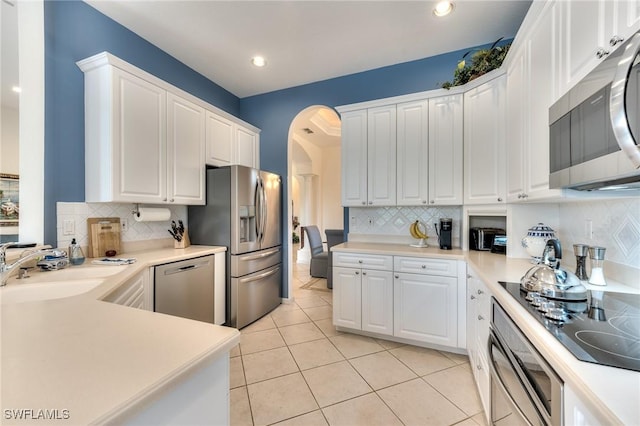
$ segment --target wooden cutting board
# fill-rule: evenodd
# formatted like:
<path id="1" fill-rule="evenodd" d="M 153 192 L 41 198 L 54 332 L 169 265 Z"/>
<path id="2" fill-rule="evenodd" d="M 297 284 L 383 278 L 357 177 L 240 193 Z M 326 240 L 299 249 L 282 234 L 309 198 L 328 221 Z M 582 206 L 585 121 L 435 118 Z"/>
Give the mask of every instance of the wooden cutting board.
<path id="1" fill-rule="evenodd" d="M 120 253 L 121 231 L 120 218 L 107 217 L 107 218 L 87 218 L 88 230 L 88 239 L 89 257 L 95 258 L 104 257 L 109 250 L 114 250 L 116 254 Z"/>

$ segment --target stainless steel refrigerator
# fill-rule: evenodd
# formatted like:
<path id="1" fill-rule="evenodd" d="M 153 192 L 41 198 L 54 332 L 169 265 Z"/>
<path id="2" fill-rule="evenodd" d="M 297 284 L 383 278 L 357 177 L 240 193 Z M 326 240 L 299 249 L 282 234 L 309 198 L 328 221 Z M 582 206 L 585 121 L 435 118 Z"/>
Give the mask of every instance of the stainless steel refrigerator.
<path id="1" fill-rule="evenodd" d="M 281 303 L 280 292 L 282 280 L 281 179 L 279 175 L 242 166 L 230 166 L 207 170 L 206 193 L 206 206 L 190 206 L 188 212 L 189 236 L 193 244 L 227 246 L 226 291 L 226 324 L 233 327 L 241 328 L 253 322 L 269 312 Z"/>

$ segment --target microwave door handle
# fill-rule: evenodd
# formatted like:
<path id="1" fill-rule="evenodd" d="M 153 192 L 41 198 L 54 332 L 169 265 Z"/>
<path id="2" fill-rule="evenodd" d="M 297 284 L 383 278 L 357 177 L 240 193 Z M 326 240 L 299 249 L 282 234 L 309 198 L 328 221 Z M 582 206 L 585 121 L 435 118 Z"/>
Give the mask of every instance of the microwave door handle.
<path id="1" fill-rule="evenodd" d="M 624 47 L 625 51 L 620 58 L 611 87 L 610 98 L 610 118 L 614 134 L 618 145 L 631 161 L 633 165 L 636 169 L 640 168 L 640 147 L 638 146 L 630 129 L 625 104 L 625 93 L 627 89 L 628 82 L 635 59 L 640 52 L 640 33 L 636 33 Z"/>
<path id="2" fill-rule="evenodd" d="M 514 368 L 508 355 L 500 343 L 492 333 L 490 333 L 488 343 L 489 368 L 491 376 L 495 379 L 495 383 L 499 387 L 502 394 L 508 401 L 512 407 L 525 422 L 530 426 L 536 426 L 531 423 L 524 412 L 520 408 L 507 389 L 502 378 L 494 365 L 495 362 L 492 349 L 494 345 L 501 353 L 509 363 L 510 367 Z M 520 383 L 525 389 L 525 393 L 537 413 L 538 417 L 542 418 L 535 403 L 532 399 L 528 391 L 522 382 L 516 369 L 514 369 Z"/>

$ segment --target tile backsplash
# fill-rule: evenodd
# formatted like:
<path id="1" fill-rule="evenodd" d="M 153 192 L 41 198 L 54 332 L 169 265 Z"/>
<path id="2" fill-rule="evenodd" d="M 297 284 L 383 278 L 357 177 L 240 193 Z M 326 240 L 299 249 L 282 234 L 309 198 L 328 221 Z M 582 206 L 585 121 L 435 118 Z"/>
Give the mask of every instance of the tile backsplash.
<path id="1" fill-rule="evenodd" d="M 634 198 L 632 199 L 606 200 L 596 200 L 566 203 L 559 204 L 559 220 L 560 224 L 559 235 L 560 240 L 568 243 L 563 251 L 572 251 L 572 244 L 583 243 L 592 246 L 601 246 L 606 248 L 605 260 L 640 269 L 640 199 Z"/>
<path id="2" fill-rule="evenodd" d="M 88 236 L 87 219 L 93 217 L 120 217 L 121 223 L 126 222 L 126 226 L 121 231 L 121 239 L 122 243 L 172 238 L 167 231 L 170 227 L 170 221 L 146 222 L 136 222 L 133 217 L 132 212 L 135 208 L 135 204 L 105 203 L 63 202 L 57 202 L 57 246 L 61 248 L 69 247 L 72 237 L 76 239 L 77 243 L 84 247 L 88 246 Z M 182 220 L 187 226 L 187 206 L 170 206 L 164 205 L 155 207 L 165 207 L 171 211 L 171 220 Z M 73 233 L 66 236 L 64 230 L 65 221 L 71 221 L 73 225 Z"/>
<path id="3" fill-rule="evenodd" d="M 439 222 L 439 218 L 452 218 L 453 222 L 452 235 L 452 242 L 454 247 L 460 247 L 460 232 L 462 212 L 462 206 L 428 207 L 421 207 L 392 207 L 360 208 L 354 207 L 349 209 L 349 240 L 359 240 L 359 235 L 376 236 L 383 236 L 390 242 L 416 242 L 409 234 L 409 226 L 416 220 L 422 221 L 426 226 L 430 245 L 437 245 L 437 237 L 434 224 Z"/>

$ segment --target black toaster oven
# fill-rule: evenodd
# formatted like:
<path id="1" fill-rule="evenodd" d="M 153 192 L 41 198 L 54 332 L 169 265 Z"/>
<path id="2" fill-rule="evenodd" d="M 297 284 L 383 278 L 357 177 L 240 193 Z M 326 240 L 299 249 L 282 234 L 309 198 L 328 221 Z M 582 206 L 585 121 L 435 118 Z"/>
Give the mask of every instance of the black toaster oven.
<path id="1" fill-rule="evenodd" d="M 498 228 L 472 227 L 469 231 L 469 250 L 487 251 L 491 250 L 496 236 L 502 236 L 506 235 L 505 230 Z"/>

